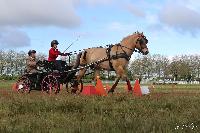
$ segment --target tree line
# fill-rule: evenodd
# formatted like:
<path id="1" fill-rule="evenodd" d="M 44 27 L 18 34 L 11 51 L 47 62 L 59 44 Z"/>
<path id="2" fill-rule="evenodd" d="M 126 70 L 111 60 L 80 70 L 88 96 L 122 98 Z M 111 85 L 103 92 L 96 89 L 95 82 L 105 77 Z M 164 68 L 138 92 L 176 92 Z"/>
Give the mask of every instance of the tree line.
<path id="1" fill-rule="evenodd" d="M 4 78 L 9 78 L 9 79 L 14 76 L 17 76 L 23 74 L 26 66 L 26 59 L 28 55 L 27 52 L 22 51 L 18 52 L 17 52 L 13 50 L 6 51 L 0 50 L 0 76 Z M 41 53 L 38 53 L 37 56 L 38 60 L 46 57 L 46 55 Z"/>
<path id="2" fill-rule="evenodd" d="M 178 80 L 188 80 L 186 81 L 194 80 L 198 80 L 199 82 L 200 76 L 200 55 L 185 55 L 175 56 L 171 58 L 168 57 L 160 54 L 154 54 L 152 55 L 146 55 L 148 56 L 139 55 L 131 60 L 129 64 L 128 70 L 127 70 L 129 78 L 133 79 L 136 78 L 146 79 L 153 80 L 166 80 L 168 79 L 177 81 Z M 26 64 L 27 52 L 22 51 L 18 52 L 17 52 L 13 50 L 6 51 L 0 50 L 0 75 L 6 75 L 15 76 L 23 74 L 24 70 L 25 70 Z M 43 59 L 47 57 L 48 56 L 42 53 L 37 53 L 37 58 L 38 60 Z M 75 60 L 75 57 L 71 59 Z"/>
<path id="3" fill-rule="evenodd" d="M 134 78 L 142 78 L 156 80 L 169 80 L 178 81 L 182 80 L 187 81 L 195 80 L 199 81 L 200 75 L 200 55 L 185 55 L 175 56 L 171 58 L 168 57 L 163 55 L 157 54 L 153 54 L 155 55 L 150 55 L 144 56 L 140 55 L 138 56 L 130 63 L 129 68 L 129 72 L 133 77 Z"/>

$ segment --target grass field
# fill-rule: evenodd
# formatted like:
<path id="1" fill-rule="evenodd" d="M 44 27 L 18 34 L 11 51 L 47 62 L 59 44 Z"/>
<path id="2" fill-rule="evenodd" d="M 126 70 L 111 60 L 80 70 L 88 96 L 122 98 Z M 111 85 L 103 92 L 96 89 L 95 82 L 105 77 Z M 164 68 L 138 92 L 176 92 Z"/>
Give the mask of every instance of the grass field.
<path id="1" fill-rule="evenodd" d="M 200 85 L 182 85 L 172 86 L 168 85 L 156 86 L 152 93 L 148 96 L 138 97 L 133 96 L 124 92 L 123 85 L 119 85 L 118 90 L 122 91 L 105 97 L 95 96 L 89 96 L 73 95 L 69 94 L 64 90 L 57 95 L 45 95 L 40 92 L 35 91 L 30 94 L 17 94 L 11 90 L 11 86 L 12 82 L 4 82 L 0 81 L 0 132 L 13 132 L 17 133 L 26 132 L 43 132 L 41 133 L 50 132 L 90 132 L 94 133 L 99 132 L 123 132 L 121 133 L 128 132 L 167 132 L 165 133 L 174 132 L 200 132 Z"/>

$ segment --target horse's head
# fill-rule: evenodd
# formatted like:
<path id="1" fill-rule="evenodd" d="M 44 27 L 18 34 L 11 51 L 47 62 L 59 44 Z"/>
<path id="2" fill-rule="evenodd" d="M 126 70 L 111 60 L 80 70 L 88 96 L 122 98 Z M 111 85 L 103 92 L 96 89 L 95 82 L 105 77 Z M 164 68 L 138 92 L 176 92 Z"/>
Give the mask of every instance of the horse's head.
<path id="1" fill-rule="evenodd" d="M 148 41 L 144 35 L 143 33 L 136 32 L 134 33 L 133 34 L 126 37 L 121 41 L 121 44 L 124 45 L 130 49 L 134 49 L 132 50 L 136 49 L 140 51 L 139 52 L 145 55 L 147 55 L 149 52 L 147 45 Z"/>
<path id="2" fill-rule="evenodd" d="M 143 55 L 147 55 L 149 52 L 147 45 L 148 41 L 146 38 L 146 36 L 142 33 L 144 32 L 141 33 L 137 32 L 136 31 L 133 35 L 135 39 L 134 38 L 135 44 L 135 48 L 139 50 L 139 53 L 140 51 Z"/>

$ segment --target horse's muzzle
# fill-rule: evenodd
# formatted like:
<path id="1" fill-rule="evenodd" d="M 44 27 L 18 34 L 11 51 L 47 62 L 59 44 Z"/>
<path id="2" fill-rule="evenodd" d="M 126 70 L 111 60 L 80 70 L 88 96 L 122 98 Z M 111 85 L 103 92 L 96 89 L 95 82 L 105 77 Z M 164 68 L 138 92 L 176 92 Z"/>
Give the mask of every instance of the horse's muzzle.
<path id="1" fill-rule="evenodd" d="M 143 48 L 145 49 L 142 49 L 142 53 L 143 55 L 147 55 L 149 52 L 147 48 Z"/>

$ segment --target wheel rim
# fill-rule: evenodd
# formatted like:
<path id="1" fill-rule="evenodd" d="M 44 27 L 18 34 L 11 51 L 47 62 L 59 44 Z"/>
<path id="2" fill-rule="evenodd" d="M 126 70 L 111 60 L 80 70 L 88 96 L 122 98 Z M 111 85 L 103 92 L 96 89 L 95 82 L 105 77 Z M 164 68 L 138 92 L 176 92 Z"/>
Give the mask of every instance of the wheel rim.
<path id="1" fill-rule="evenodd" d="M 56 94 L 59 89 L 58 81 L 57 80 L 55 76 L 51 75 L 47 75 L 47 77 L 46 75 L 42 81 L 41 86 L 42 91 L 47 91 L 45 92 L 52 93 L 54 91 Z"/>
<path id="2" fill-rule="evenodd" d="M 17 82 L 16 86 L 16 90 L 19 92 L 30 92 L 30 87 L 31 83 L 28 77 L 24 76 L 20 78 Z"/>

